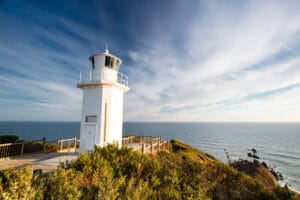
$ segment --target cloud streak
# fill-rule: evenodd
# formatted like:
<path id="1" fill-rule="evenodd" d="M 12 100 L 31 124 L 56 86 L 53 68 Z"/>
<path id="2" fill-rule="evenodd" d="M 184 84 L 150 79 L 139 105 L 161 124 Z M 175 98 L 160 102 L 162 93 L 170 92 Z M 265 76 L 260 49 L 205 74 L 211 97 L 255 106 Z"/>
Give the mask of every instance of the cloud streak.
<path id="1" fill-rule="evenodd" d="M 261 119 L 262 114 L 260 110 L 250 116 L 244 115 L 241 119 L 235 116 L 241 116 L 240 112 L 253 112 L 257 107 L 275 105 L 274 110 L 281 110 L 280 105 L 272 103 L 279 96 L 284 95 L 283 88 L 296 91 L 297 87 L 291 87 L 299 84 L 300 73 L 299 69 L 298 48 L 299 44 L 300 16 L 297 11 L 298 3 L 286 4 L 279 2 L 264 3 L 256 1 L 240 3 L 244 5 L 227 5 L 216 3 L 203 3 L 205 13 L 201 13 L 192 20 L 186 24 L 187 31 L 181 35 L 186 45 L 174 52 L 173 45 L 156 38 L 148 40 L 155 41 L 153 46 L 149 45 L 139 51 L 131 52 L 131 56 L 140 68 L 130 71 L 130 77 L 134 77 L 131 93 L 128 98 L 131 102 L 142 101 L 138 108 L 140 112 L 128 117 L 130 119 L 143 118 L 144 114 L 143 108 L 150 104 L 153 105 L 150 120 L 156 120 L 203 121 L 247 121 L 264 120 L 268 121 L 277 120 L 289 121 L 300 120 L 293 115 L 289 118 L 274 117 L 272 111 L 268 117 Z M 155 44 L 164 44 L 164 48 L 156 48 Z M 288 107 L 285 111 L 287 113 L 292 112 L 292 108 Z M 126 112 L 135 109 L 132 104 Z M 289 98 L 299 99 L 298 95 Z M 163 34 L 168 35 L 167 28 Z M 254 100 L 260 103 L 253 104 Z"/>
<path id="2" fill-rule="evenodd" d="M 299 56 L 300 44 L 300 3 L 296 1 L 267 1 L 229 2 L 225 4 L 217 1 L 194 1 L 189 4 L 176 1 L 154 1 L 150 4 L 131 1 L 125 4 L 116 5 L 107 0 L 99 4 L 95 1 L 85 5 L 71 4 L 68 11 L 51 9 L 57 5 L 36 5 L 32 3 L 26 4 L 19 2 L 12 6 L 3 6 L 0 10 L 0 24 L 2 28 L 0 32 L 0 104 L 1 120 L 80 120 L 81 92 L 76 86 L 80 70 L 88 69 L 88 56 L 99 51 L 108 41 L 112 52 L 123 59 L 121 70 L 129 76 L 130 92 L 125 95 L 124 120 L 175 121 L 300 121 L 299 109 L 295 102 L 300 102 L 299 92 L 300 62 Z"/>

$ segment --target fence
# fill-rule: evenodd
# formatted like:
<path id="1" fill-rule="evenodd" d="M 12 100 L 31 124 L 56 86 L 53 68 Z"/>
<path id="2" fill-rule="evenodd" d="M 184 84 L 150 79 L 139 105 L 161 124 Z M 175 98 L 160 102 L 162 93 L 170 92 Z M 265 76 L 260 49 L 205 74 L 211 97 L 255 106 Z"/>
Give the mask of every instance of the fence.
<path id="1" fill-rule="evenodd" d="M 80 140 L 76 140 L 78 139 L 75 136 L 74 138 L 64 139 L 60 138 L 57 142 L 59 146 L 59 151 L 68 150 L 70 152 L 72 150 L 74 150 L 76 153 L 76 149 L 80 146 L 79 145 Z"/>
<path id="2" fill-rule="evenodd" d="M 162 150 L 169 150 L 169 141 L 167 140 L 163 140 L 162 137 L 142 136 L 127 136 L 129 137 L 124 137 L 122 140 L 122 145 L 128 147 L 130 147 L 136 150 L 140 151 L 144 154 L 145 153 L 154 154 L 159 151 Z"/>
<path id="3" fill-rule="evenodd" d="M 0 144 L 0 158 L 3 158 L 15 156 L 26 154 L 35 153 L 45 152 L 60 151 L 67 149 L 69 150 L 74 149 L 75 152 L 78 147 L 78 141 L 76 137 L 73 138 L 48 141 L 44 138 L 40 140 L 28 141 L 13 143 Z"/>
<path id="4" fill-rule="evenodd" d="M 62 152 L 65 151 L 69 152 L 74 151 L 75 153 L 79 146 L 79 140 L 75 137 L 73 138 L 69 138 L 65 139 L 61 138 L 58 140 L 47 141 L 46 138 L 41 139 L 43 140 L 27 141 L 15 143 L 0 144 L 0 158 L 3 158 L 33 153 L 47 152 L 58 151 Z M 169 140 L 163 140 L 162 137 L 136 136 L 127 136 L 122 139 L 122 146 L 130 147 L 135 150 L 140 151 L 144 154 L 145 153 L 154 154 L 161 150 L 169 150 Z"/>

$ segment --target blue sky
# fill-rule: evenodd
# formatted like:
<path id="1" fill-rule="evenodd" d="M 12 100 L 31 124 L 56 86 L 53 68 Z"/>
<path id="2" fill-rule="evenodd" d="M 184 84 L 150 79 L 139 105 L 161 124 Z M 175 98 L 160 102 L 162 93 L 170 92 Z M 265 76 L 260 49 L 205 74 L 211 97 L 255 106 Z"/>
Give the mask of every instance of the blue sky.
<path id="1" fill-rule="evenodd" d="M 131 0 L 126 1 L 92 0 L 81 1 L 69 0 L 34 1 L 30 0 L 0 0 L 0 120 L 61 121 L 80 121 L 82 91 L 76 87 L 80 71 L 88 70 L 89 66 L 88 56 L 94 53 L 102 52 L 108 42 L 110 52 L 123 60 L 121 71 L 129 76 L 130 91 L 124 97 L 124 120 L 129 121 L 300 121 L 300 1 L 211 1 L 153 0 L 149 1 Z"/>

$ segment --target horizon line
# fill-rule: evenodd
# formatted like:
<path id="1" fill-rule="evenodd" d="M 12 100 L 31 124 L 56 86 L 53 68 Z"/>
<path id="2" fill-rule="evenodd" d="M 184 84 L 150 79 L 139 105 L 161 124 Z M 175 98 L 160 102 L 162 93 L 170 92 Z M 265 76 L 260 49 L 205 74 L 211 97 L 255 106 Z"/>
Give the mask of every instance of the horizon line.
<path id="1" fill-rule="evenodd" d="M 123 123 L 300 123 L 300 121 L 157 121 L 151 120 L 153 121 L 147 120 L 144 121 L 140 120 L 137 121 L 133 120 L 129 120 L 127 121 L 123 121 Z M 0 120 L 0 122 L 81 122 L 80 120 L 76 121 L 67 121 L 61 120 L 63 121 L 46 120 L 42 121 L 44 120 Z"/>

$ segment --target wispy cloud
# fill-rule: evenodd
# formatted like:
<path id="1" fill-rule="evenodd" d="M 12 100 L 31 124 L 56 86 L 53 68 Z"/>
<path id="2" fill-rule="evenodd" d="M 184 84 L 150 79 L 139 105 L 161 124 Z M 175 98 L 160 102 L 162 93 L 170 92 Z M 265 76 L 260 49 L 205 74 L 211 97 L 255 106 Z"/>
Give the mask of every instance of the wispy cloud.
<path id="1" fill-rule="evenodd" d="M 0 80 L 1 84 L 0 97 L 0 105 L 1 113 L 0 120 L 79 120 L 81 108 L 81 91 L 76 88 L 80 70 L 87 67 L 87 55 L 88 50 L 84 42 L 80 42 L 85 34 L 88 41 L 88 32 L 95 34 L 92 30 L 77 23 L 77 28 L 81 28 L 85 31 L 75 31 L 75 23 L 69 23 L 68 20 L 61 17 L 51 16 L 44 13 L 31 6 L 23 5 L 26 12 L 38 16 L 43 19 L 30 21 L 21 17 L 13 17 L 4 12 L 0 12 L 1 19 L 1 23 L 5 29 L 0 32 L 1 37 L 0 46 Z M 59 29 L 49 30 L 53 23 L 58 24 L 65 29 Z M 74 35 L 68 34 L 70 31 Z"/>
<path id="2" fill-rule="evenodd" d="M 147 119 L 154 120 L 160 119 L 164 120 L 205 121 L 226 121 L 280 120 L 289 121 L 300 120 L 293 115 L 289 118 L 275 117 L 272 111 L 268 117 L 260 118 L 261 115 L 268 115 L 255 108 L 259 106 L 269 107 L 275 104 L 274 110 L 281 110 L 280 105 L 272 103 L 280 96 L 286 95 L 288 91 L 298 89 L 300 73 L 299 67 L 300 61 L 297 57 L 299 56 L 300 28 L 300 15 L 296 8 L 300 8 L 299 3 L 293 1 L 289 4 L 278 1 L 266 2 L 253 1 L 236 4 L 226 5 L 215 2 L 206 2 L 200 5 L 205 12 L 199 14 L 193 19 L 186 22 L 186 26 L 178 28 L 188 29 L 180 35 L 184 40 L 182 48 L 176 49 L 169 43 L 159 38 L 149 39 L 153 43 L 138 51 L 130 53 L 132 59 L 137 63 L 137 67 L 129 71 L 132 82 L 132 90 L 128 97 L 130 102 L 142 101 L 137 105 L 128 105 L 126 112 L 131 113 L 135 109 L 134 115 L 128 114 L 128 119 L 142 118 L 148 112 Z M 253 114 L 239 118 L 241 112 L 252 113 L 258 111 Z M 293 112 L 291 107 L 286 107 L 285 113 Z M 164 35 L 170 34 L 166 27 Z M 290 98 L 298 99 L 298 96 L 290 96 Z M 143 110 L 151 105 L 151 110 Z M 254 100 L 260 104 L 253 104 Z M 157 44 L 162 45 L 158 49 Z"/>
<path id="3" fill-rule="evenodd" d="M 243 1 L 239 2 L 195 1 L 189 4 L 176 0 L 171 3 L 158 1 L 137 4 L 130 2 L 123 5 L 116 5 L 106 1 L 89 5 L 70 5 L 70 12 L 47 10 L 41 6 L 19 2 L 14 8 L 0 8 L 0 84 L 0 120 L 80 120 L 81 92 L 76 86 L 79 71 L 87 69 L 88 63 L 87 57 L 91 54 L 99 51 L 105 42 L 109 42 L 113 52 L 124 60 L 121 70 L 129 75 L 130 91 L 125 95 L 124 110 L 125 120 L 212 121 L 300 121 L 299 109 L 296 102 L 300 102 L 299 92 L 300 62 L 300 3 L 296 1 Z"/>

